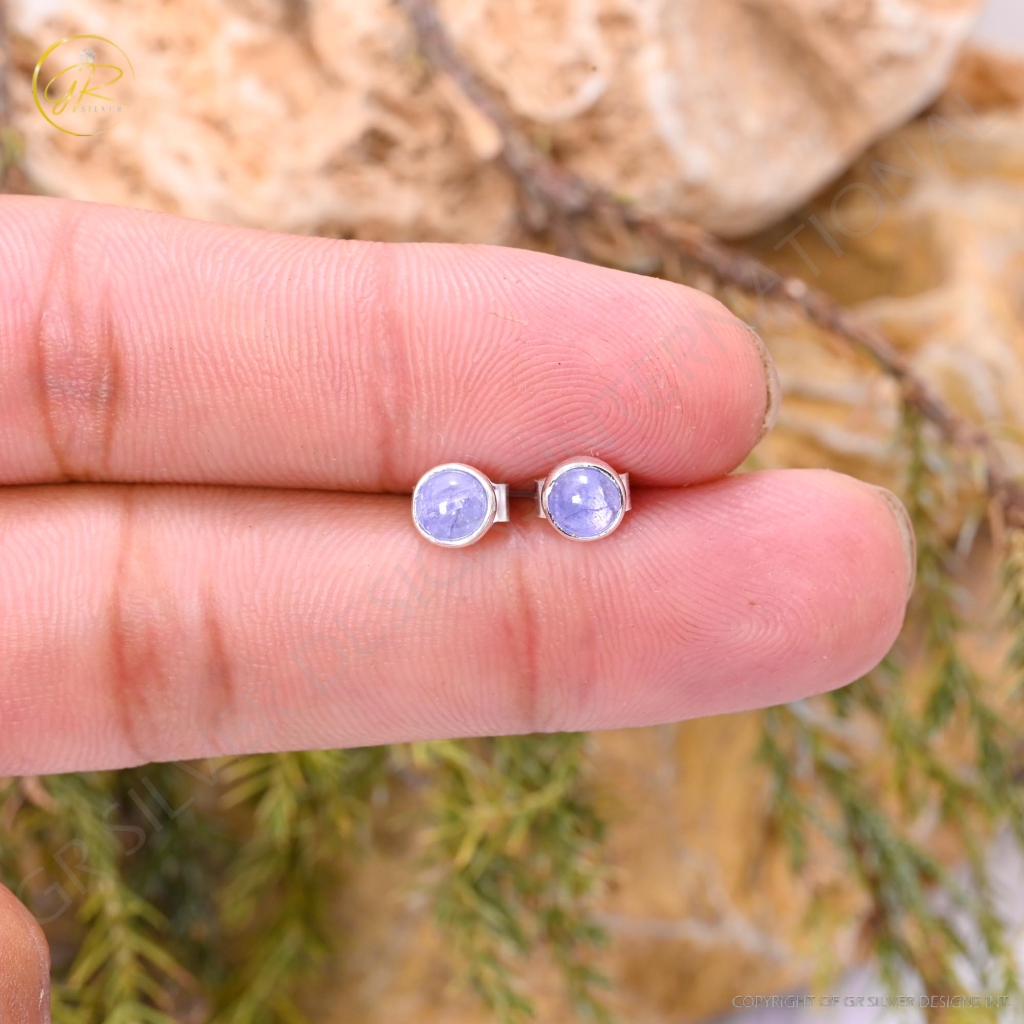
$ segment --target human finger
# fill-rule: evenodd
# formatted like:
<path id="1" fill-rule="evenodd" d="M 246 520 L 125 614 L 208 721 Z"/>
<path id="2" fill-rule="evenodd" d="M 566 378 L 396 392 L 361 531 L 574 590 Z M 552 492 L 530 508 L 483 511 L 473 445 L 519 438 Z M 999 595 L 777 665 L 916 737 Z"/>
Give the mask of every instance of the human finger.
<path id="1" fill-rule="evenodd" d="M 29 912 L 7 889 L 0 885 L 0 1024 L 43 1024 L 50 1021 L 49 994 L 49 950 L 40 928 Z"/>
<path id="2" fill-rule="evenodd" d="M 778 392 L 769 356 L 757 336 L 711 297 L 682 286 L 533 252 L 488 246 L 382 244 L 280 235 L 129 209 L 43 198 L 0 197 L 0 484 L 82 481 L 211 483 L 371 491 L 408 491 L 427 468 L 445 461 L 469 461 L 499 480 L 531 481 L 568 456 L 592 453 L 629 472 L 640 484 L 681 485 L 722 476 L 741 463 L 773 418 Z"/>
<path id="3" fill-rule="evenodd" d="M 908 525 L 875 488 L 825 470 L 744 474 L 694 488 L 642 491 L 618 532 L 592 545 L 568 542 L 538 518 L 518 517 L 466 549 L 441 549 L 424 542 L 409 522 L 408 501 L 396 497 L 216 488 L 83 486 L 10 489 L 0 495 L 0 766 L 0 774 L 68 771 L 257 751 L 341 747 L 458 736 L 638 726 L 779 703 L 848 683 L 880 661 L 900 629 L 911 572 Z"/>

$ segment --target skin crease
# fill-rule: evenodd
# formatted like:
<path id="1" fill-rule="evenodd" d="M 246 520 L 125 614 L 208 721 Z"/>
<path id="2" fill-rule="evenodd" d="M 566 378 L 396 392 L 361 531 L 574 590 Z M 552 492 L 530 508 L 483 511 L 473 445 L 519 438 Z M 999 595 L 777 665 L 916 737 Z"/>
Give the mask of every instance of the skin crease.
<path id="1" fill-rule="evenodd" d="M 712 298 L 679 286 L 539 254 L 484 246 L 386 245 L 290 237 L 128 210 L 38 198 L 0 198 L 0 776 L 91 769 L 221 754 L 370 744 L 424 738 L 643 725 L 772 704 L 846 684 L 879 662 L 899 632 L 914 568 L 901 511 L 873 487 L 828 471 L 765 472 L 729 477 L 771 423 L 777 386 L 763 344 Z M 411 527 L 407 494 L 426 468 L 462 460 L 513 486 L 544 475 L 558 460 L 593 453 L 632 475 L 634 506 L 614 535 L 592 545 L 568 542 L 521 503 L 477 545 L 456 551 L 431 547 Z M 47 1020 L 47 953 L 39 929 L 10 893 L 0 889 L 0 1023 Z"/>

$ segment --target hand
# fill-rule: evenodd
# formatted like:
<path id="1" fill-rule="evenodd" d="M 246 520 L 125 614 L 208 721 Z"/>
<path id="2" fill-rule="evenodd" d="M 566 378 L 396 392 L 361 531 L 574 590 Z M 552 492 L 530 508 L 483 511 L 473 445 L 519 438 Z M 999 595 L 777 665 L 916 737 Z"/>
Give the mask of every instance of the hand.
<path id="1" fill-rule="evenodd" d="M 773 416 L 778 387 L 758 338 L 723 307 L 700 292 L 654 280 L 524 251 L 482 246 L 372 244 L 266 234 L 110 207 L 10 196 L 0 201 L 0 776 L 128 765 L 281 749 L 341 747 L 451 736 L 635 726 L 779 703 L 850 682 L 878 662 L 898 634 L 913 573 L 912 533 L 899 503 L 857 480 L 823 470 L 726 475 L 746 457 Z M 633 510 L 612 538 L 580 545 L 559 537 L 525 502 L 513 503 L 512 522 L 459 551 L 429 546 L 412 527 L 408 492 L 427 468 L 445 461 L 466 461 L 513 486 L 542 476 L 563 457 L 593 453 L 632 476 Z M 0 902 L 0 964 L 22 935 L 23 967 L 3 969 L 0 992 L 32 1018 L 46 951 L 23 914 Z M 2 989 L 21 978 L 21 997 Z"/>

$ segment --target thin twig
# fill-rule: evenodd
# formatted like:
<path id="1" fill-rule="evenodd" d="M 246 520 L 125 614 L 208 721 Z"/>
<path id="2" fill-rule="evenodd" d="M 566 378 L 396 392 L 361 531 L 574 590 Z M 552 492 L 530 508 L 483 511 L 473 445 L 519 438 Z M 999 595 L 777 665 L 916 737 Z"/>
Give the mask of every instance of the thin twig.
<path id="1" fill-rule="evenodd" d="M 10 161 L 8 135 L 11 130 L 11 109 L 9 79 L 11 73 L 12 63 L 10 52 L 10 42 L 7 24 L 7 0 L 0 0 L 0 192 L 3 192 Z"/>
<path id="2" fill-rule="evenodd" d="M 1008 526 L 1024 528 L 1024 489 L 1012 478 L 991 434 L 960 415 L 927 383 L 879 329 L 799 278 L 779 276 L 754 257 L 734 250 L 697 225 L 681 221 L 663 221 L 642 212 L 552 161 L 537 149 L 510 114 L 505 104 L 457 51 L 438 16 L 432 0 L 396 0 L 412 23 L 420 52 L 433 71 L 448 75 L 482 114 L 492 122 L 504 143 L 498 159 L 516 182 L 527 201 L 540 210 L 557 235 L 563 236 L 569 224 L 582 217 L 614 218 L 712 273 L 720 282 L 796 307 L 806 319 L 869 356 L 900 385 L 905 404 L 934 425 L 946 443 L 981 460 L 987 491 Z"/>
<path id="3" fill-rule="evenodd" d="M 10 97 L 8 79 L 11 65 L 9 37 L 7 27 L 7 5 L 6 0 L 0 0 L 0 127 L 6 127 L 10 122 Z"/>

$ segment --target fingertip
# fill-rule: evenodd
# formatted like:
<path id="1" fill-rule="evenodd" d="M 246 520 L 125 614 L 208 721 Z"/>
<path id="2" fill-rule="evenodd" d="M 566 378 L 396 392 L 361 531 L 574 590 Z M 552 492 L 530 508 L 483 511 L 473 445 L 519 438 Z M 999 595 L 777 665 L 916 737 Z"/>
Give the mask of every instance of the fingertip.
<path id="1" fill-rule="evenodd" d="M 804 496 L 800 499 L 811 512 L 801 529 L 809 535 L 807 557 L 812 561 L 820 558 L 822 597 L 818 607 L 831 610 L 839 640 L 836 646 L 846 667 L 842 674 L 824 690 L 847 684 L 875 667 L 892 647 L 902 629 L 915 572 L 914 537 L 909 516 L 896 495 L 849 475 L 827 469 L 784 471 L 784 480 L 799 487 Z"/>
<path id="2" fill-rule="evenodd" d="M 494 250 L 503 268 L 522 288 L 525 301 L 519 379 L 543 382 L 546 393 L 559 398 L 522 431 L 539 440 L 548 463 L 530 469 L 534 475 L 560 459 L 588 451 L 628 470 L 640 486 L 675 486 L 715 480 L 739 466 L 776 419 L 780 389 L 772 358 L 760 337 L 714 296 L 682 284 L 537 253 L 513 250 Z M 535 413 L 517 406 L 529 418 Z"/>
<path id="3" fill-rule="evenodd" d="M 895 643 L 904 622 L 910 565 L 904 530 L 890 503 L 870 484 L 831 470 L 806 469 L 741 474 L 681 492 L 671 501 L 660 500 L 663 535 L 678 537 L 678 550 L 659 548 L 666 577 L 688 577 L 688 586 L 675 590 L 671 618 L 693 622 L 695 601 L 717 630 L 733 638 L 728 662 L 705 665 L 705 679 L 717 673 L 721 684 L 713 690 L 686 684 L 671 698 L 677 718 L 787 702 L 847 685 L 875 667 Z M 684 678 L 691 675 L 700 657 L 686 644 Z"/>

